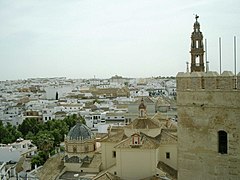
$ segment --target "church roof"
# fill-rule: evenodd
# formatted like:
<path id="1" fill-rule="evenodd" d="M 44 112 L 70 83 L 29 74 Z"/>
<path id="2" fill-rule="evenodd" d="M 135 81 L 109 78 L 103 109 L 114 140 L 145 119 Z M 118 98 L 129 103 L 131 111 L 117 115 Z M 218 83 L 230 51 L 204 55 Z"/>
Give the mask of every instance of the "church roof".
<path id="1" fill-rule="evenodd" d="M 165 122 L 168 117 L 167 115 L 159 112 L 155 113 L 151 118 L 154 122 L 160 122 L 164 121 Z"/>
<path id="2" fill-rule="evenodd" d="M 155 121 L 149 118 L 136 118 L 136 119 L 126 126 L 125 127 L 125 128 L 138 129 L 153 129 L 160 128 L 159 124 Z"/>
<path id="3" fill-rule="evenodd" d="M 157 103 L 157 106 L 170 106 L 170 102 L 168 102 L 168 100 L 166 98 L 160 97 L 157 99 L 156 105 Z"/>
<path id="4" fill-rule="evenodd" d="M 127 138 L 127 137 L 124 133 L 124 131 L 121 131 L 116 134 L 111 135 L 107 136 L 100 141 L 102 142 L 119 142 Z"/>
<path id="5" fill-rule="evenodd" d="M 68 134 L 69 135 L 67 135 L 70 140 L 83 140 L 92 139 L 93 135 L 93 134 L 89 128 L 85 125 L 79 122 L 75 125 L 75 126 L 71 128 Z"/>
<path id="6" fill-rule="evenodd" d="M 92 179 L 95 180 L 120 180 L 120 178 L 108 172 L 104 172 L 104 173 Z"/>
<path id="7" fill-rule="evenodd" d="M 158 141 L 159 141 L 160 145 L 169 144 L 167 145 L 172 144 L 176 144 L 177 142 L 177 130 L 175 129 L 162 129 L 160 134 L 154 138 Z"/>

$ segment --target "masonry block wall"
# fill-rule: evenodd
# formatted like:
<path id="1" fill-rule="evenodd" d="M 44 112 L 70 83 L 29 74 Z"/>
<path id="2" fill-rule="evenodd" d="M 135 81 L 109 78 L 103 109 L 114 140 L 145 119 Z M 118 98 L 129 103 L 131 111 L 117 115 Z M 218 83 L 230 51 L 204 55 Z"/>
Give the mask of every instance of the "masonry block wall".
<path id="1" fill-rule="evenodd" d="M 177 78 L 177 94 L 178 116 L 178 179 L 182 180 L 195 179 L 240 179 L 240 72 L 236 77 L 231 71 L 225 71 L 220 75 L 216 72 L 204 72 L 178 73 Z M 226 142 L 223 140 L 220 132 L 226 133 Z M 224 146 L 226 146 L 226 151 L 221 152 L 222 141 Z"/>

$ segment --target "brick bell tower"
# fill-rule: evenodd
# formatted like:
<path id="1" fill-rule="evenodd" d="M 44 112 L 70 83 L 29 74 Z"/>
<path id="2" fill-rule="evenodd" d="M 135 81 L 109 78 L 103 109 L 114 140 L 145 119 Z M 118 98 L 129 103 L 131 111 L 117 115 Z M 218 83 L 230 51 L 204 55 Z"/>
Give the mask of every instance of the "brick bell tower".
<path id="1" fill-rule="evenodd" d="M 191 72 L 204 72 L 205 67 L 204 66 L 204 53 L 203 40 L 203 36 L 201 31 L 200 30 L 200 25 L 198 21 L 199 16 L 197 15 L 195 16 L 196 22 L 194 24 L 193 29 L 195 30 L 192 32 L 191 39 L 191 52 L 190 50 L 191 56 Z"/>

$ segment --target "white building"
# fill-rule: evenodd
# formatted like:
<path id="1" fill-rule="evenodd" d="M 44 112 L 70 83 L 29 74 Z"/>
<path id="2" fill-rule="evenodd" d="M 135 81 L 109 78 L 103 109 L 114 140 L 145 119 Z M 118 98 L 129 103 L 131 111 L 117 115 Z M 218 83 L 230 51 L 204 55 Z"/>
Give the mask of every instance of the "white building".
<path id="1" fill-rule="evenodd" d="M 15 177 L 16 175 L 16 163 L 18 162 L 9 161 L 11 162 L 0 162 L 0 180 L 8 180 L 12 177 Z"/>
<path id="2" fill-rule="evenodd" d="M 45 88 L 46 94 L 46 99 L 52 100 L 55 99 L 53 100 L 57 100 L 62 97 L 63 97 L 68 93 L 73 92 L 71 91 L 75 88 L 71 85 L 64 85 L 60 86 L 49 86 Z"/>
<path id="3" fill-rule="evenodd" d="M 21 157 L 21 156 L 25 155 L 26 156 L 30 156 L 34 155 L 37 150 L 37 148 L 36 146 L 32 144 L 30 140 L 24 140 L 20 139 L 16 142 L 11 144 L 0 144 L 0 161 L 2 162 L 6 162 L 13 161 L 18 162 Z"/>

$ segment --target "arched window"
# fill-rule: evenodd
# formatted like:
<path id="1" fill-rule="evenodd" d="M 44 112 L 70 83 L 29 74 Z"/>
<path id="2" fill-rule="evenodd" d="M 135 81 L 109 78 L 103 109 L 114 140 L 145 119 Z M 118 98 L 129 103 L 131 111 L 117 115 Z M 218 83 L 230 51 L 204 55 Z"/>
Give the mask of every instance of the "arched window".
<path id="1" fill-rule="evenodd" d="M 218 131 L 218 152 L 222 154 L 227 154 L 228 147 L 228 143 L 227 132 L 220 130 L 222 131 Z"/>

